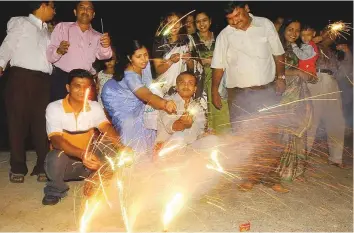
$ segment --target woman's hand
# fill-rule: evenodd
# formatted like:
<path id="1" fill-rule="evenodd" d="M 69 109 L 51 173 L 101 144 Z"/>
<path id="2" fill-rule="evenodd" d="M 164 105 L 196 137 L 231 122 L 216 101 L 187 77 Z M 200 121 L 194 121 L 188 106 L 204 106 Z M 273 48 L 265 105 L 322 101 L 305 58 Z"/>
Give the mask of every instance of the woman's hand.
<path id="1" fill-rule="evenodd" d="M 177 113 L 176 112 L 176 108 L 177 108 L 175 103 L 173 101 L 169 100 L 170 101 L 166 101 L 164 109 L 164 111 L 168 113 L 169 114 Z"/>
<path id="2" fill-rule="evenodd" d="M 180 53 L 174 53 L 176 54 L 172 54 L 169 59 L 171 61 L 174 63 L 177 63 L 180 59 Z"/>

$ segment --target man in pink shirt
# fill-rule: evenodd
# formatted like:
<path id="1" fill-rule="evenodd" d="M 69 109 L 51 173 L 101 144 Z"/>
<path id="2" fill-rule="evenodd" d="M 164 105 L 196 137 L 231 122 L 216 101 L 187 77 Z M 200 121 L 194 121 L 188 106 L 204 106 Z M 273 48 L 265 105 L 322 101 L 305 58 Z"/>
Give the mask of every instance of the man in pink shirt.
<path id="1" fill-rule="evenodd" d="M 93 3 L 89 1 L 82 1 L 77 4 L 74 14 L 77 18 L 77 22 L 65 22 L 57 24 L 51 35 L 51 42 L 46 52 L 48 61 L 54 65 L 54 70 L 51 79 L 51 101 L 65 98 L 67 94 L 65 86 L 67 83 L 69 72 L 74 69 L 82 69 L 90 71 L 93 74 L 97 73 L 92 66 L 92 64 L 96 59 L 103 60 L 111 58 L 112 54 L 111 43 L 108 33 L 101 34 L 93 29 L 91 25 L 91 22 L 95 15 Z"/>

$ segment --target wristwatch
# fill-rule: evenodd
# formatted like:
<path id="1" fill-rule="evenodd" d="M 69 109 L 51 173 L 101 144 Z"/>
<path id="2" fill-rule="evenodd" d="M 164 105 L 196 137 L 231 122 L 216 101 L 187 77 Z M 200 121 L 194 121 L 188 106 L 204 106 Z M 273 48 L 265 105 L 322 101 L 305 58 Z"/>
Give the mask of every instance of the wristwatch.
<path id="1" fill-rule="evenodd" d="M 285 80 L 286 79 L 285 75 L 280 75 L 282 76 L 278 76 L 278 79 L 282 79 Z"/>

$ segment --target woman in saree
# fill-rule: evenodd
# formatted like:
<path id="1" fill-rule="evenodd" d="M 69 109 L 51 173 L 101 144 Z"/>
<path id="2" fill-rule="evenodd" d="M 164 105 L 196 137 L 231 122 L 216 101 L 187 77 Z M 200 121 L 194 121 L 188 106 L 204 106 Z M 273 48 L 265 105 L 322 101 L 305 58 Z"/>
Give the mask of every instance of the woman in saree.
<path id="1" fill-rule="evenodd" d="M 204 11 L 196 12 L 196 24 L 197 32 L 192 35 L 192 57 L 197 57 L 200 59 L 196 59 L 201 67 L 201 77 L 199 86 L 202 87 L 207 95 L 207 109 L 208 128 L 214 130 L 217 134 L 221 133 L 225 133 L 230 131 L 230 120 L 227 99 L 222 99 L 222 107 L 220 110 L 216 109 L 212 103 L 211 98 L 212 74 L 212 70 L 210 66 L 215 46 L 215 40 L 216 36 L 210 29 L 212 21 L 208 13 Z"/>
<path id="2" fill-rule="evenodd" d="M 308 152 L 306 148 L 306 132 L 309 128 L 311 124 L 313 112 L 311 100 L 306 100 L 310 95 L 307 84 L 316 82 L 316 78 L 308 73 L 297 68 L 299 60 L 292 50 L 291 43 L 299 43 L 300 29 L 301 25 L 299 21 L 290 19 L 286 19 L 279 30 L 279 37 L 284 47 L 285 53 L 285 63 L 286 89 L 282 96 L 280 111 L 281 110 L 287 115 L 280 120 L 280 123 L 281 134 L 284 145 L 283 151 L 278 169 L 281 178 L 285 181 L 292 181 L 295 179 L 301 179 L 305 171 L 308 158 Z"/>
<path id="3" fill-rule="evenodd" d="M 149 61 L 149 56 L 146 47 L 136 40 L 133 40 L 129 45 L 125 47 L 126 52 L 121 58 L 118 64 L 116 72 L 113 79 L 107 81 L 102 90 L 101 98 L 104 106 L 112 120 L 113 126 L 120 132 L 122 143 L 131 147 L 135 152 L 142 153 L 146 153 L 151 155 L 156 135 L 155 130 L 145 128 L 143 119 L 144 109 L 147 104 L 156 109 L 165 111 L 170 114 L 176 112 L 176 104 L 172 101 L 167 101 L 152 93 L 148 88 L 152 81 L 151 69 Z"/>

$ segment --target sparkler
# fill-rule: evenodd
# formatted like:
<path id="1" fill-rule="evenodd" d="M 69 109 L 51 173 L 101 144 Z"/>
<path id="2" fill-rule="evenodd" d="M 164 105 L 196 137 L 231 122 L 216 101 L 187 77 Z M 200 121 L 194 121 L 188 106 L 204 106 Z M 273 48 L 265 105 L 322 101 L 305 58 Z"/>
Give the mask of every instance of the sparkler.
<path id="1" fill-rule="evenodd" d="M 89 202 L 90 201 L 86 200 L 85 205 L 85 209 L 82 217 L 80 223 L 80 233 L 82 233 L 86 232 L 87 227 L 89 222 L 98 206 L 99 206 L 100 202 L 101 201 L 96 201 L 96 202 L 93 206 L 91 210 L 89 210 Z"/>
<path id="2" fill-rule="evenodd" d="M 102 34 L 104 34 L 104 32 L 103 21 L 101 17 L 101 26 Z"/>
<path id="3" fill-rule="evenodd" d="M 167 204 L 165 209 L 165 213 L 163 217 L 163 221 L 164 229 L 165 233 L 167 231 L 167 227 L 168 225 L 176 214 L 181 210 L 183 202 L 183 195 L 180 193 L 176 193 L 172 200 Z"/>
<path id="4" fill-rule="evenodd" d="M 179 22 L 184 18 L 195 11 L 196 10 L 193 10 L 189 12 L 180 18 L 180 19 L 173 23 L 171 23 L 173 24 L 169 23 L 170 24 L 172 24 L 168 27 L 167 28 L 162 34 L 164 36 L 165 36 L 170 33 L 171 29 Z M 166 26 L 169 24 L 166 24 L 157 35 L 159 36 Z"/>
<path id="5" fill-rule="evenodd" d="M 338 21 L 328 25 L 329 33 L 330 33 L 330 37 L 333 36 L 335 38 L 339 36 L 343 37 L 344 39 L 348 39 L 342 34 L 351 35 L 348 32 L 353 28 L 349 27 L 350 23 L 346 23 L 341 21 Z"/>
<path id="6" fill-rule="evenodd" d="M 84 100 L 83 107 L 83 112 L 86 113 L 86 112 L 88 109 L 87 110 L 87 105 L 88 103 L 87 102 L 90 90 L 90 88 L 87 88 L 85 92 Z"/>

